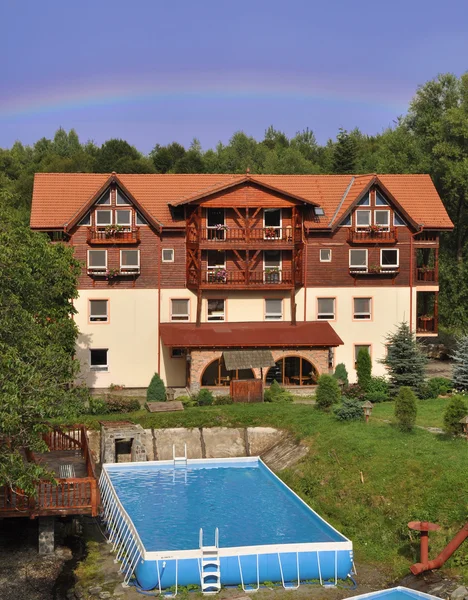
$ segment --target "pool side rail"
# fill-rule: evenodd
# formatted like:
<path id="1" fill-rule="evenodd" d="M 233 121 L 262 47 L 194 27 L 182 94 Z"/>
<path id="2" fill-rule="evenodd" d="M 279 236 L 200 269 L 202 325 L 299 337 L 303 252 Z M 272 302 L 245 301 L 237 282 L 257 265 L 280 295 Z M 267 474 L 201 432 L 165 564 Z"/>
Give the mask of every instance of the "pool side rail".
<path id="1" fill-rule="evenodd" d="M 468 536 L 468 523 L 459 531 L 436 558 L 432 560 L 428 560 L 428 531 L 440 528 L 431 523 L 423 522 L 412 522 L 408 524 L 410 528 L 421 531 L 421 562 L 411 565 L 410 570 L 414 575 L 418 575 L 426 571 L 440 568 L 452 555 L 459 547 Z"/>

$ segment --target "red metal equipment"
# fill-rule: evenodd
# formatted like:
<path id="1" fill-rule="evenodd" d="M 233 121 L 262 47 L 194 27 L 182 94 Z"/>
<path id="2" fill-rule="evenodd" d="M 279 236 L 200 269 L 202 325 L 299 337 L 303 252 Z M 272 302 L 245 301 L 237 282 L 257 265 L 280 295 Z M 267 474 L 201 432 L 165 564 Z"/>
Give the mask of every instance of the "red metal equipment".
<path id="1" fill-rule="evenodd" d="M 407 527 L 421 532 L 420 543 L 420 563 L 413 564 L 410 569 L 413 574 L 417 575 L 425 571 L 440 568 L 451 556 L 458 548 L 468 536 L 468 523 L 462 528 L 442 551 L 434 560 L 429 561 L 428 556 L 428 531 L 440 530 L 440 526 L 429 522 L 410 522 Z"/>

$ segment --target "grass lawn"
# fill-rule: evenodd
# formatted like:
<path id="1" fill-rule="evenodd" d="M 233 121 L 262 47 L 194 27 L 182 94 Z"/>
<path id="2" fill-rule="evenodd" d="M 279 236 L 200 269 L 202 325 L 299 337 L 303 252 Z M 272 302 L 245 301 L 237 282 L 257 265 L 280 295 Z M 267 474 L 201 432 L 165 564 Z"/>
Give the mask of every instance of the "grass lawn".
<path id="1" fill-rule="evenodd" d="M 449 398 L 436 398 L 438 399 L 422 400 L 417 400 L 417 415 L 416 424 L 425 427 L 443 427 L 443 415 L 446 407 L 449 401 Z M 374 418 L 392 420 L 394 413 L 394 402 L 385 402 L 383 403 L 375 404 L 372 414 Z"/>

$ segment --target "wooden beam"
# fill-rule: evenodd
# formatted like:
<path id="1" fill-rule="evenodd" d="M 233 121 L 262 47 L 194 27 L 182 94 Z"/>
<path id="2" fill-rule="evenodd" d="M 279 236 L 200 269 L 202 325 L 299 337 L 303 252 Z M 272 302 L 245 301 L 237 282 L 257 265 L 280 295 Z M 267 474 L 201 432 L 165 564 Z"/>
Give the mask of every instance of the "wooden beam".
<path id="1" fill-rule="evenodd" d="M 295 294 L 295 289 L 294 286 L 291 290 L 291 297 L 290 301 L 291 305 L 291 325 L 296 325 L 297 323 L 296 311 Z"/>
<path id="2" fill-rule="evenodd" d="M 202 292 L 200 286 L 197 292 L 197 301 L 196 322 L 196 327 L 200 327 L 201 323 L 201 319 L 202 301 Z"/>

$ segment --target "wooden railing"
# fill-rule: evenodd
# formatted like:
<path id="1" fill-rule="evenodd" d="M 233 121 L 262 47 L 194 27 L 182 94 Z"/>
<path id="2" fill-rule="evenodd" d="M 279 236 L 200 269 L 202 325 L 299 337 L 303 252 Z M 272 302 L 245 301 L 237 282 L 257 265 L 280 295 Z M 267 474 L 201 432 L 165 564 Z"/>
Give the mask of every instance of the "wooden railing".
<path id="1" fill-rule="evenodd" d="M 126 227 L 121 230 L 108 229 L 107 227 L 89 227 L 87 235 L 87 242 L 90 244 L 111 244 L 115 243 L 122 244 L 135 244 L 140 242 L 140 227 Z"/>
<path id="2" fill-rule="evenodd" d="M 417 316 L 417 333 L 437 333 L 438 329 L 438 320 L 436 316 Z"/>
<path id="3" fill-rule="evenodd" d="M 373 243 L 378 244 L 392 244 L 396 243 L 398 238 L 397 234 L 397 230 L 394 226 L 386 230 L 360 229 L 356 230 L 351 228 L 348 231 L 348 242 L 357 244 L 362 243 L 369 244 Z"/>
<path id="4" fill-rule="evenodd" d="M 61 450 L 74 450 L 78 448 L 82 449 L 83 443 L 82 439 L 83 435 L 83 428 L 71 429 L 64 430 L 57 428 L 55 428 L 43 436 L 43 438 L 47 445 L 50 451 Z"/>
<path id="5" fill-rule="evenodd" d="M 286 227 L 265 227 L 245 228 L 239 227 L 203 228 L 199 230 L 195 227 L 188 227 L 188 239 L 189 243 L 211 242 L 224 244 L 255 244 L 260 242 L 264 242 L 272 245 L 279 244 L 292 244 L 302 242 L 302 231 L 301 227 L 296 227 L 288 226 Z"/>
<path id="6" fill-rule="evenodd" d="M 200 285 L 204 287 L 233 287 L 258 286 L 267 286 L 290 287 L 295 284 L 293 271 L 287 270 L 283 270 L 276 272 L 269 270 L 260 271 L 238 270 L 227 270 L 220 268 L 219 269 L 207 270 L 205 269 L 200 272 L 194 269 L 189 270 L 188 277 L 188 285 L 192 287 Z"/>
<path id="7" fill-rule="evenodd" d="M 424 282 L 437 282 L 437 277 L 436 268 L 431 268 L 423 267 L 416 269 L 416 280 Z"/>

